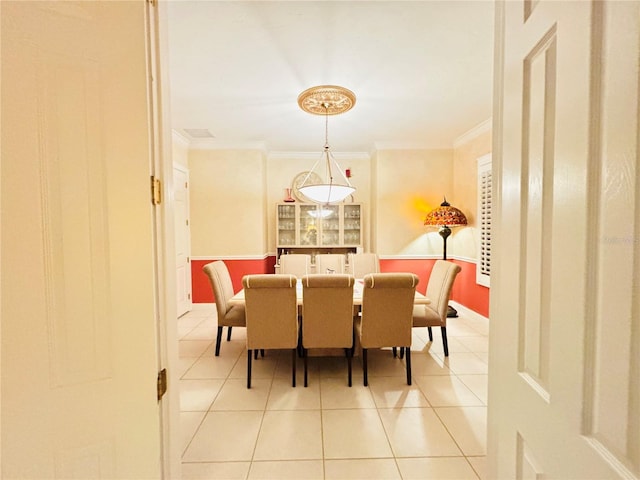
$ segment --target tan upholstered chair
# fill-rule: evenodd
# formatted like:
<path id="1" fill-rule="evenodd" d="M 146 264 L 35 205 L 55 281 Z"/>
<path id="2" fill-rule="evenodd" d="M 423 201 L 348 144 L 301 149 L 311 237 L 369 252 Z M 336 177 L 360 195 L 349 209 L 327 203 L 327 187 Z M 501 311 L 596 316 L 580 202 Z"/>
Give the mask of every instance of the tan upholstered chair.
<path id="1" fill-rule="evenodd" d="M 433 342 L 433 336 L 431 327 L 441 327 L 443 346 L 445 356 L 449 355 L 446 329 L 448 305 L 454 281 L 457 275 L 461 270 L 460 266 L 448 261 L 441 260 L 437 260 L 431 272 L 426 291 L 426 297 L 432 302 L 428 305 L 415 305 L 413 315 L 413 327 L 428 327 L 429 340 Z"/>
<path id="2" fill-rule="evenodd" d="M 231 305 L 227 302 L 234 294 L 233 284 L 228 270 L 224 261 L 216 261 L 205 265 L 202 269 L 208 277 L 214 294 L 217 313 L 217 332 L 215 352 L 215 356 L 219 356 L 223 325 L 228 327 L 227 336 L 227 341 L 230 341 L 231 337 L 232 327 L 237 326 L 246 327 L 245 314 L 245 307 L 242 305 Z"/>
<path id="3" fill-rule="evenodd" d="M 325 274 L 330 273 L 341 274 L 345 274 L 345 256 L 342 254 L 317 254 L 315 257 L 315 274 Z"/>
<path id="4" fill-rule="evenodd" d="M 355 278 L 359 279 L 364 278 L 365 275 L 371 273 L 380 273 L 379 259 L 377 254 L 373 253 L 349 253 L 348 256 L 349 271 Z"/>
<path id="5" fill-rule="evenodd" d="M 251 374 L 252 350 L 275 349 L 292 349 L 292 385 L 296 387 L 296 356 L 299 336 L 298 325 L 298 312 L 296 294 L 296 277 L 288 274 L 260 274 L 243 276 L 243 284 L 245 297 L 247 336 L 247 388 L 251 388 Z"/>
<path id="6" fill-rule="evenodd" d="M 298 278 L 302 278 L 303 276 L 311 273 L 311 256 L 307 254 L 286 254 L 280 256 L 279 261 L 280 268 L 279 271 L 280 274 L 290 274 L 294 275 Z"/>
<path id="7" fill-rule="evenodd" d="M 361 316 L 355 320 L 355 330 L 359 338 L 362 349 L 362 360 L 364 379 L 364 385 L 368 386 L 367 355 L 367 350 L 371 348 L 400 347 L 406 351 L 406 366 L 407 384 L 411 385 L 411 359 L 410 352 L 413 308 L 415 295 L 415 290 L 419 280 L 417 275 L 410 273 L 377 273 L 364 276 L 362 312 Z"/>
<path id="8" fill-rule="evenodd" d="M 352 363 L 354 334 L 353 325 L 353 295 L 354 279 L 351 275 L 343 274 L 317 274 L 304 276 L 302 280 L 303 293 L 302 326 L 302 341 L 304 364 L 304 386 L 307 387 L 307 349 L 312 348 L 343 348 L 347 357 L 348 369 L 348 385 L 352 386 Z"/>

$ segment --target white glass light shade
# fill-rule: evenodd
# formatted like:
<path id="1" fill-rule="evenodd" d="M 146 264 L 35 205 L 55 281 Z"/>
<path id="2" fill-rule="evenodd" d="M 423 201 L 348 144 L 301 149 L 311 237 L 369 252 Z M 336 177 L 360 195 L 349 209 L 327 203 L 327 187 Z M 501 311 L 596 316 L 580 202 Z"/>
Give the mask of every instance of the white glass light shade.
<path id="1" fill-rule="evenodd" d="M 354 193 L 356 189 L 352 186 L 333 184 L 314 184 L 312 185 L 306 185 L 299 188 L 299 191 L 314 202 L 322 204 L 333 203 L 342 201 L 350 195 Z"/>
<path id="2" fill-rule="evenodd" d="M 326 218 L 332 215 L 334 210 L 322 208 L 319 211 L 313 210 L 307 212 L 309 216 L 313 217 L 314 218 Z"/>

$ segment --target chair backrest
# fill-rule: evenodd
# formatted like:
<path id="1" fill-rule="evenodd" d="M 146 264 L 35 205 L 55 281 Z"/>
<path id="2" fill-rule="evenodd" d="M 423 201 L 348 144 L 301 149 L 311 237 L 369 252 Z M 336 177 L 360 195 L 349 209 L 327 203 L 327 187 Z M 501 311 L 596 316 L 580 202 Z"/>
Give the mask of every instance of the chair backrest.
<path id="1" fill-rule="evenodd" d="M 296 276 L 287 274 L 258 274 L 243 276 L 246 315 L 247 349 L 265 349 L 296 348 L 298 340 L 298 312 L 296 296 Z"/>
<path id="2" fill-rule="evenodd" d="M 344 274 L 345 272 L 345 256 L 342 254 L 317 254 L 315 257 L 315 274 L 322 274 L 329 273 Z"/>
<path id="3" fill-rule="evenodd" d="M 350 348 L 353 344 L 353 291 L 355 280 L 353 276 L 346 274 L 315 274 L 302 277 L 303 297 L 302 320 L 302 340 L 304 348 Z"/>
<path id="4" fill-rule="evenodd" d="M 280 274 L 289 274 L 294 275 L 298 278 L 301 278 L 305 275 L 311 273 L 311 256 L 308 254 L 286 254 L 280 256 L 279 261 L 280 268 L 279 271 Z"/>
<path id="5" fill-rule="evenodd" d="M 370 273 L 380 273 L 379 259 L 377 254 L 373 253 L 349 253 L 348 257 L 349 271 L 354 277 L 359 279 Z"/>
<path id="6" fill-rule="evenodd" d="M 362 312 L 361 343 L 363 348 L 398 346 L 411 346 L 411 332 L 413 324 L 413 310 L 416 287 L 419 281 L 419 277 L 411 273 L 375 273 L 364 276 Z"/>
<path id="7" fill-rule="evenodd" d="M 427 307 L 432 309 L 440 316 L 442 323 L 446 322 L 447 308 L 455 278 L 462 268 L 458 265 L 444 260 L 437 260 L 434 265 L 429 278 L 426 290 L 426 296 L 431 302 Z"/>
<path id="8" fill-rule="evenodd" d="M 208 277 L 214 294 L 216 307 L 219 319 L 223 319 L 230 307 L 228 304 L 229 299 L 234 295 L 234 291 L 232 281 L 226 264 L 222 261 L 215 261 L 204 265 L 203 270 Z"/>

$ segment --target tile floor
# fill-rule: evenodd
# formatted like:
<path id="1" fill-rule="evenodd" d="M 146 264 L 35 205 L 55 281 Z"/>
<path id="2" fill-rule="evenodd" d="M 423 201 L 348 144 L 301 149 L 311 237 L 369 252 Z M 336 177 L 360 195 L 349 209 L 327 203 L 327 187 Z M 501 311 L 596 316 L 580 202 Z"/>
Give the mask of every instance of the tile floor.
<path id="1" fill-rule="evenodd" d="M 488 325 L 486 321 L 460 313 L 460 317 L 449 319 L 448 330 L 450 357 L 444 358 L 439 330 L 434 328 L 434 342 L 429 344 L 426 328 L 414 329 L 412 349 L 412 387 L 406 384 L 404 360 L 393 358 L 390 350 L 370 351 L 369 387 L 362 386 L 362 372 L 359 358 L 354 358 L 353 388 L 347 387 L 346 362 L 343 357 L 310 357 L 309 386 L 303 387 L 302 362 L 298 361 L 297 388 L 291 387 L 290 352 L 267 351 L 265 357 L 253 362 L 252 389 L 246 389 L 245 328 L 234 328 L 231 342 L 226 342 L 226 327 L 219 357 L 214 357 L 216 324 L 214 305 L 198 305 L 178 320 L 181 379 L 180 386 L 183 479 L 483 479 L 485 469 L 486 435 Z"/>

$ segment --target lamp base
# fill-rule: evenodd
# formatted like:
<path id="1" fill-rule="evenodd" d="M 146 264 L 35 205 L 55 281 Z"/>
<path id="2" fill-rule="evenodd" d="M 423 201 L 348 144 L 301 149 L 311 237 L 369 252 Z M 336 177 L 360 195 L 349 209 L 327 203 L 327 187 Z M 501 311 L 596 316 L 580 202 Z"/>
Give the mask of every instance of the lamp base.
<path id="1" fill-rule="evenodd" d="M 452 307 L 449 304 L 448 306 L 447 317 L 450 318 L 454 318 L 458 317 L 457 310 L 456 310 Z"/>

